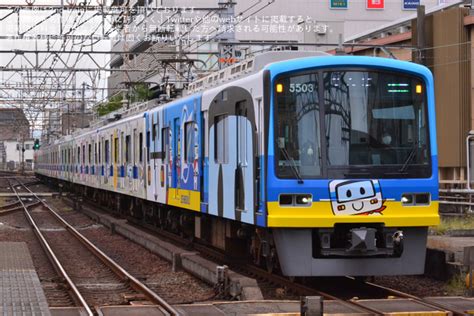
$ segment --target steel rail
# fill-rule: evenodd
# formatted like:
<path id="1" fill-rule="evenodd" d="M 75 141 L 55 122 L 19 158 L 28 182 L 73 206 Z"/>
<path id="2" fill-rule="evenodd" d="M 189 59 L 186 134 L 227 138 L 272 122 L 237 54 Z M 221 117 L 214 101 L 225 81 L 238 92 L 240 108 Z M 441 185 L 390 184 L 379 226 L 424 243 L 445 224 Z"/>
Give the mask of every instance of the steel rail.
<path id="1" fill-rule="evenodd" d="M 55 254 L 34 220 L 28 211 L 27 206 L 23 202 L 16 189 L 14 185 L 13 186 L 8 178 L 8 182 L 14 193 L 17 194 L 17 197 L 23 207 L 25 216 L 32 226 L 35 234 L 38 238 L 43 248 L 58 274 L 66 281 L 77 303 L 78 303 L 85 309 L 87 316 L 92 316 L 94 315 L 83 296 L 79 291 L 74 283 L 67 273 Z M 37 196 L 36 198 L 41 201 Z M 21 184 L 18 180 L 16 181 Z"/>
<path id="2" fill-rule="evenodd" d="M 444 305 L 433 302 L 427 301 L 417 296 L 397 290 L 387 287 L 370 282 L 366 281 L 363 282 L 363 283 L 370 286 L 390 292 L 395 295 L 401 297 L 411 299 L 421 304 L 431 308 L 441 309 L 443 311 L 452 313 L 454 315 L 463 315 L 467 314 L 462 311 L 452 309 L 445 306 Z M 347 278 L 354 279 L 353 277 L 349 277 Z"/>
<path id="3" fill-rule="evenodd" d="M 354 308 L 358 309 L 363 312 L 368 312 L 375 315 L 384 315 L 385 313 L 376 309 L 369 307 L 363 305 L 356 301 L 350 300 L 346 300 L 333 295 L 302 284 L 297 283 L 293 282 L 286 278 L 282 276 L 274 274 L 271 274 L 257 267 L 250 265 L 244 265 L 243 270 L 262 276 L 271 281 L 275 281 L 284 285 L 289 288 L 292 288 L 302 292 L 307 292 L 316 294 L 324 298 L 338 302 L 350 308 Z"/>
<path id="4" fill-rule="evenodd" d="M 134 277 L 124 269 L 97 247 L 92 244 L 89 240 L 80 233 L 72 226 L 67 222 L 43 200 L 36 196 L 34 192 L 20 182 L 18 181 L 23 187 L 39 200 L 44 207 L 71 233 L 95 255 L 99 259 L 117 275 L 123 280 L 127 281 L 133 289 L 144 294 L 149 300 L 163 308 L 164 310 L 172 315 L 180 315 L 178 311 L 158 295 L 141 282 Z"/>

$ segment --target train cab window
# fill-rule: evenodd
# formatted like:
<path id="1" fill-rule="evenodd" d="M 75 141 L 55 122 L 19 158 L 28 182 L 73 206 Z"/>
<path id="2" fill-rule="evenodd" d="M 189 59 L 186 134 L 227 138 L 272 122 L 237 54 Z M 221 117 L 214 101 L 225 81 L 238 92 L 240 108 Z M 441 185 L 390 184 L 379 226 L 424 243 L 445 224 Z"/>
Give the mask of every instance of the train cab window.
<path id="1" fill-rule="evenodd" d="M 427 116 L 426 106 L 422 79 L 403 73 L 380 71 L 352 70 L 348 71 L 335 70 L 324 72 L 325 104 L 325 128 L 327 140 L 327 154 L 328 166 L 336 166 L 329 170 L 337 176 L 338 171 L 347 170 L 361 166 L 371 166 L 371 172 L 370 176 L 374 177 L 399 175 L 405 177 L 406 173 L 399 173 L 404 170 L 414 177 L 431 177 L 431 171 L 427 129 L 424 123 Z"/>
<path id="2" fill-rule="evenodd" d="M 215 151 L 214 158 L 216 163 L 227 163 L 228 159 L 228 143 L 226 140 L 228 134 L 228 130 L 227 115 L 221 115 L 215 117 L 214 123 L 215 129 Z"/>
<path id="3" fill-rule="evenodd" d="M 169 135 L 170 131 L 170 128 L 163 128 L 162 131 L 162 149 L 163 153 L 162 157 L 162 161 L 168 161 L 169 156 L 170 144 L 170 139 Z"/>
<path id="4" fill-rule="evenodd" d="M 196 136 L 194 131 L 194 127 L 195 123 L 193 122 L 189 122 L 185 124 L 185 159 L 188 163 L 192 163 L 194 159 L 194 152 L 195 138 Z"/>
<path id="5" fill-rule="evenodd" d="M 319 83 L 319 75 L 316 72 L 304 74 L 297 74 L 278 80 L 277 89 L 282 89 L 278 92 L 276 99 L 277 106 L 275 111 L 276 115 L 276 134 L 275 138 L 276 172 L 278 177 L 283 178 L 292 178 L 296 177 L 307 178 L 311 178 L 320 177 L 322 173 L 320 134 L 320 97 L 318 89 Z"/>
<path id="6" fill-rule="evenodd" d="M 109 144 L 109 140 L 105 140 L 105 151 L 104 149 L 105 153 L 105 163 L 109 163 L 109 152 L 110 154 L 109 146 L 110 148 Z"/>
<path id="7" fill-rule="evenodd" d="M 117 163 L 118 163 L 119 151 L 119 141 L 118 137 L 115 137 L 114 140 L 114 162 Z"/>
<path id="8" fill-rule="evenodd" d="M 143 133 L 139 133 L 139 162 L 142 163 L 143 161 Z"/>
<path id="9" fill-rule="evenodd" d="M 131 137 L 130 135 L 126 135 L 125 138 L 125 161 L 126 163 L 130 163 L 131 161 Z"/>

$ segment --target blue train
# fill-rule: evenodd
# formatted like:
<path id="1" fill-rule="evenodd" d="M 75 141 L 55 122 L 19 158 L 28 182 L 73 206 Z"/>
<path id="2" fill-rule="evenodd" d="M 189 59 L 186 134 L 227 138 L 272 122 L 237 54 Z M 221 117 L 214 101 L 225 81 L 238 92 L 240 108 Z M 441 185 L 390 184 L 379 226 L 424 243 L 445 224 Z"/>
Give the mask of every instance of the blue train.
<path id="1" fill-rule="evenodd" d="M 257 56 L 193 82 L 183 97 L 165 104 L 151 101 L 115 117 L 42 147 L 36 154 L 35 171 L 38 176 L 63 183 L 120 213 L 199 239 L 236 256 L 243 256 L 271 270 L 277 267 L 287 276 L 388 275 L 423 274 L 428 226 L 438 224 L 438 185 L 434 87 L 432 75 L 428 69 L 417 64 L 381 58 L 327 55 L 313 52 L 272 52 Z"/>

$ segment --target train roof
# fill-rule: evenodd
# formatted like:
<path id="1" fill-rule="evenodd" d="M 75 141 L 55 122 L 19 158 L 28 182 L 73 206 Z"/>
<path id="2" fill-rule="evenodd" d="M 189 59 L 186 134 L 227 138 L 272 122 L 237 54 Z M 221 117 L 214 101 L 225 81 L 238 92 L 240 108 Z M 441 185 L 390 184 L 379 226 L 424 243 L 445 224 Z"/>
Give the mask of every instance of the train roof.
<path id="1" fill-rule="evenodd" d="M 317 57 L 330 56 L 329 54 L 321 51 L 273 51 L 263 53 L 242 61 L 234 65 L 213 73 L 205 77 L 190 83 L 185 94 L 188 95 L 194 94 L 226 83 L 233 80 L 239 79 L 258 72 L 268 65 L 276 62 L 299 58 L 310 57 Z"/>

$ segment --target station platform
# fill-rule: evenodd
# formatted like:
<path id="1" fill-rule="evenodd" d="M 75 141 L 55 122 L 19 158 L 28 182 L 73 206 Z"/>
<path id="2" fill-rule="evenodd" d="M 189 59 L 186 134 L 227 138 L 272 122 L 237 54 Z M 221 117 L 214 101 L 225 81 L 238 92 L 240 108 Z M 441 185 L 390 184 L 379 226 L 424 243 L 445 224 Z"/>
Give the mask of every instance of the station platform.
<path id="1" fill-rule="evenodd" d="M 20 315 L 24 316 L 33 315 L 38 315 L 51 316 L 48 306 L 48 304 L 39 279 L 35 269 L 26 243 L 22 242 L 0 242 L 0 295 L 1 299 L 0 310 L 0 315 Z"/>
<path id="2" fill-rule="evenodd" d="M 457 236 L 442 235 L 438 236 L 428 236 L 427 248 L 432 249 L 440 250 L 445 252 L 448 260 L 456 262 L 464 262 L 464 251 L 465 247 L 470 247 L 474 246 L 474 236 Z"/>
<path id="3" fill-rule="evenodd" d="M 427 253 L 425 269 L 425 274 L 440 280 L 448 280 L 455 276 L 459 276 L 461 272 L 467 271 L 467 267 L 464 266 L 466 249 L 474 246 L 474 236 L 458 236 L 441 235 L 437 236 L 428 236 L 427 245 Z"/>

